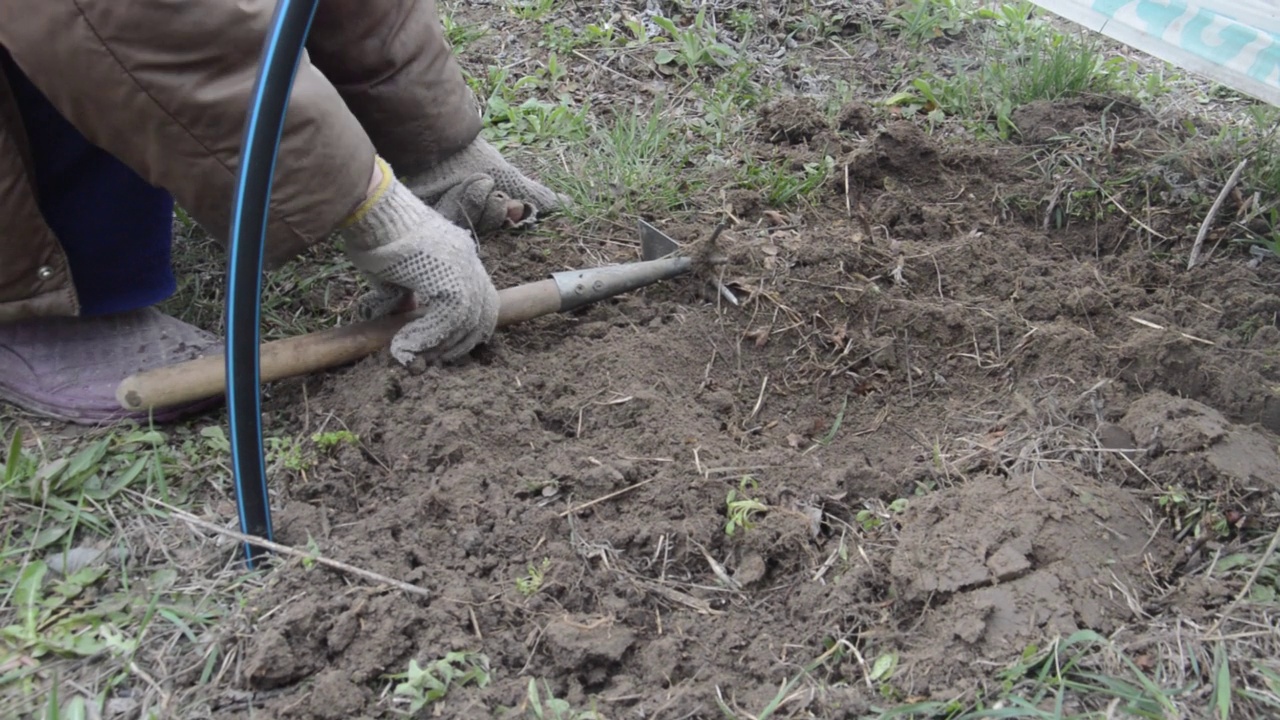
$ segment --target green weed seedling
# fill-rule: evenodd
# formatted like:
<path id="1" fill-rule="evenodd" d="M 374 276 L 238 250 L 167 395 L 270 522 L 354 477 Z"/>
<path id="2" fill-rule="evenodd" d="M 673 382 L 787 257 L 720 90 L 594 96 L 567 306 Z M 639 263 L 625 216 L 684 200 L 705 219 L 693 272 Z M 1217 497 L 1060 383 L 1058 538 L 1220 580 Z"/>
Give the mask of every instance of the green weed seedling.
<path id="1" fill-rule="evenodd" d="M 545 579 L 545 575 L 551 566 L 550 558 L 544 558 L 539 566 L 534 566 L 531 562 L 527 567 L 526 575 L 516 580 L 517 590 L 526 597 L 530 597 L 538 592 L 541 588 Z"/>
<path id="2" fill-rule="evenodd" d="M 447 41 L 455 51 L 461 53 L 471 44 L 485 36 L 489 31 L 485 28 L 479 28 L 458 23 L 451 15 L 441 13 L 441 19 Z"/>
<path id="3" fill-rule="evenodd" d="M 394 696 L 408 701 L 407 715 L 414 716 L 429 704 L 444 698 L 450 690 L 473 684 L 481 689 L 490 683 L 490 662 L 487 656 L 477 653 L 452 652 L 422 668 L 415 659 L 411 659 L 406 672 L 388 676 L 390 680 L 399 680 L 393 691 Z"/>
<path id="4" fill-rule="evenodd" d="M 98 602 L 86 607 L 81 599 L 85 590 L 98 582 L 108 572 L 105 566 L 83 568 L 64 578 L 53 578 L 46 563 L 36 559 L 23 567 L 15 585 L 12 601 L 18 620 L 0 629 L 0 639 L 13 652 L 33 660 L 47 662 L 55 659 L 109 657 L 128 662 L 137 651 L 141 629 L 127 637 L 122 627 L 131 620 L 128 598 L 120 597 Z M 0 677 L 0 686 L 21 679 L 22 672 Z"/>
<path id="5" fill-rule="evenodd" d="M 1247 598 L 1251 603 L 1266 604 L 1275 604 L 1280 597 L 1280 557 L 1274 554 L 1262 561 L 1253 553 L 1234 553 L 1223 557 L 1214 565 L 1214 575 L 1226 581 L 1233 576 L 1238 576 L 1243 583 L 1256 571 L 1257 574 L 1249 588 Z"/>
<path id="6" fill-rule="evenodd" d="M 703 147 L 692 144 L 659 104 L 647 113 L 621 113 L 607 125 L 591 132 L 580 164 L 563 170 L 554 166 L 549 169 L 549 180 L 576 202 L 567 212 L 577 221 L 585 224 L 602 219 L 615 219 L 623 213 L 631 214 L 645 210 L 668 212 L 686 207 L 690 196 L 703 190 L 705 178 L 701 173 L 690 173 L 689 169 L 704 164 L 706 159 Z"/>
<path id="7" fill-rule="evenodd" d="M 1156 504 L 1173 523 L 1173 528 L 1178 537 L 1189 534 L 1196 539 L 1201 538 L 1207 530 L 1220 539 L 1228 537 L 1232 530 L 1222 510 L 1212 499 L 1202 498 L 1194 501 L 1187 491 L 1179 487 L 1169 487 L 1156 498 Z"/>
<path id="8" fill-rule="evenodd" d="M 546 24 L 542 30 L 542 38 L 538 44 L 555 52 L 569 53 L 581 49 L 590 48 L 611 49 L 629 45 L 627 38 L 612 25 L 608 23 L 601 24 L 591 23 L 579 28 L 569 24 L 557 24 Z"/>
<path id="9" fill-rule="evenodd" d="M 867 677 L 870 682 L 879 684 L 880 692 L 883 697 L 892 697 L 895 693 L 893 687 L 889 682 L 897 668 L 898 658 L 897 653 L 889 652 L 879 656 L 873 663 Z"/>
<path id="10" fill-rule="evenodd" d="M 829 638 L 823 641 L 827 647 L 824 652 L 804 666 L 798 674 L 792 677 L 780 687 L 777 693 L 772 699 L 760 712 L 748 715 L 737 711 L 728 705 L 717 686 L 716 704 L 728 720 L 767 720 L 774 717 L 787 702 L 800 682 L 831 661 L 839 662 L 844 656 L 846 649 L 852 645 L 846 640 L 835 640 Z M 883 671 L 881 677 L 888 677 Z"/>
<path id="11" fill-rule="evenodd" d="M 67 549 L 78 532 L 108 535 L 112 518 L 102 511 L 103 504 L 117 498 L 135 484 L 152 483 L 157 496 L 167 496 L 168 492 L 160 465 L 163 459 L 160 450 L 165 441 L 164 435 L 154 431 L 136 431 L 95 440 L 71 454 L 41 462 L 23 450 L 21 431 L 15 431 L 11 440 L 0 487 L 0 498 L 7 509 L 12 507 L 14 523 L 7 529 L 0 556 L 6 560 L 46 549 L 61 541 Z M 28 504 L 34 511 L 30 518 L 18 518 L 18 503 Z"/>
<path id="12" fill-rule="evenodd" d="M 998 675 L 1000 686 L 967 703 L 933 701 L 908 704 L 890 708 L 873 708 L 877 717 L 885 720 L 892 718 L 944 717 L 950 720 L 972 720 L 1001 717 L 1043 720 L 1080 719 L 1103 716 L 1072 712 L 1068 706 L 1068 696 L 1091 696 L 1108 708 L 1106 716 L 1158 720 L 1187 716 L 1178 711 L 1173 700 L 1199 688 L 1163 688 L 1110 640 L 1090 630 L 1081 630 L 1068 637 L 1055 640 L 1043 649 L 1033 645 L 1025 648 L 1020 659 Z"/>
<path id="13" fill-rule="evenodd" d="M 692 25 L 687 28 L 681 28 L 668 18 L 657 16 L 652 21 L 668 34 L 674 44 L 674 48 L 662 47 L 656 51 L 654 59 L 660 69 L 669 72 L 673 71 L 674 66 L 683 65 L 689 76 L 696 77 L 700 68 L 705 67 L 725 68 L 737 59 L 737 52 L 727 45 L 716 40 L 714 30 L 709 27 L 706 20 L 706 9 L 702 8 L 698 12 Z"/>
<path id="14" fill-rule="evenodd" d="M 727 520 L 725 530 L 727 535 L 732 536 L 740 530 L 746 532 L 754 527 L 754 518 L 767 512 L 769 508 L 765 503 L 748 495 L 748 490 L 754 490 L 758 488 L 758 482 L 750 475 L 742 477 L 738 489 L 730 488 L 726 497 Z"/>
<path id="15" fill-rule="evenodd" d="M 270 437 L 265 439 L 267 465 L 277 465 L 286 469 L 298 472 L 308 469 L 312 463 L 304 456 L 302 444 L 297 438 Z"/>
<path id="16" fill-rule="evenodd" d="M 968 32 L 981 34 L 975 39 L 984 49 L 984 55 L 975 60 L 965 58 L 943 59 L 939 70 L 927 70 L 910 82 L 910 87 L 887 98 L 883 103 L 907 113 L 925 112 L 933 128 L 947 117 L 956 117 L 978 135 L 1007 139 L 1019 132 L 1012 120 L 1015 109 L 1037 100 L 1053 101 L 1085 94 L 1121 89 L 1135 94 L 1143 89 L 1134 78 L 1131 61 L 1118 57 L 1104 58 L 1097 42 L 1084 36 L 1064 34 L 1040 17 L 1035 6 L 1025 1 L 1001 3 L 991 7 L 967 7 L 957 3 L 924 0 L 908 5 L 898 21 L 903 33 L 916 37 L 945 34 L 940 28 L 969 24 Z"/>
<path id="17" fill-rule="evenodd" d="M 817 438 L 804 452 L 807 453 L 820 448 L 829 446 L 834 440 L 843 424 L 848 405 L 848 394 L 842 399 L 842 404 L 830 428 L 821 438 Z"/>
<path id="18" fill-rule="evenodd" d="M 906 511 L 909 501 L 905 498 L 899 498 L 886 505 L 884 511 L 878 511 L 867 508 L 858 511 L 855 515 L 855 520 L 864 532 L 872 532 L 883 526 L 886 521 L 894 515 L 900 515 Z"/>
<path id="19" fill-rule="evenodd" d="M 318 432 L 312 435 L 312 440 L 320 450 L 330 450 L 342 445 L 359 445 L 359 439 L 357 435 L 347 430 L 336 431 Z"/>
<path id="20" fill-rule="evenodd" d="M 537 686 L 537 680 L 530 678 L 525 705 L 527 709 L 525 716 L 531 720 L 604 720 L 604 717 L 595 710 L 574 710 L 566 700 L 556 698 L 544 680 L 543 684 L 546 694 L 545 700 Z"/>
<path id="21" fill-rule="evenodd" d="M 585 139 L 589 133 L 590 105 L 576 107 L 568 96 L 561 96 L 556 103 L 537 96 L 565 76 L 554 57 L 548 67 L 509 83 L 510 71 L 504 67 L 490 70 L 484 82 L 472 77 L 468 81 L 479 96 L 486 98 L 482 121 L 486 137 L 496 148 L 503 149 L 513 146 L 547 146 L 556 141 L 573 142 Z"/>
<path id="22" fill-rule="evenodd" d="M 898 36 L 912 46 L 918 47 L 938 39 L 955 35 L 961 31 L 970 12 L 955 0 L 909 0 L 890 12 L 888 18 L 888 23 L 895 31 Z"/>
<path id="23" fill-rule="evenodd" d="M 507 4 L 508 9 L 517 17 L 523 20 L 542 20 L 555 9 L 556 0 L 516 0 Z"/>
<path id="24" fill-rule="evenodd" d="M 0 547 L 0 656 L 26 659 L 0 674 L 0 698 L 28 698 L 22 709 L 11 703 L 3 707 L 24 717 L 101 717 L 106 690 L 138 680 L 135 658 L 171 637 L 174 645 L 192 644 L 216 621 L 226 609 L 197 586 L 175 588 L 177 572 L 169 567 L 152 571 L 133 562 L 122 564 L 128 547 L 118 541 L 122 534 L 118 519 L 143 513 L 162 518 L 161 511 L 137 505 L 144 496 L 172 503 L 184 503 L 190 488 L 170 488 L 167 477 L 174 467 L 192 467 L 201 462 L 194 453 L 174 453 L 167 435 L 154 430 L 122 428 L 104 436 L 68 441 L 57 454 L 47 457 L 24 447 L 23 432 L 13 430 L 0 469 L 0 504 L 6 517 Z M 90 666 L 100 682 L 90 695 L 77 694 L 44 703 L 57 673 Z M 187 441 L 195 450 L 205 450 L 205 440 L 194 433 Z M 216 644 L 207 657 L 216 659 Z"/>
<path id="25" fill-rule="evenodd" d="M 749 156 L 745 159 L 740 182 L 744 186 L 759 190 L 770 207 L 786 207 L 798 201 L 806 199 L 819 189 L 833 174 L 835 166 L 834 159 L 830 156 L 825 156 L 822 161 L 806 163 L 801 173 L 790 171 L 783 162 L 763 163 Z"/>

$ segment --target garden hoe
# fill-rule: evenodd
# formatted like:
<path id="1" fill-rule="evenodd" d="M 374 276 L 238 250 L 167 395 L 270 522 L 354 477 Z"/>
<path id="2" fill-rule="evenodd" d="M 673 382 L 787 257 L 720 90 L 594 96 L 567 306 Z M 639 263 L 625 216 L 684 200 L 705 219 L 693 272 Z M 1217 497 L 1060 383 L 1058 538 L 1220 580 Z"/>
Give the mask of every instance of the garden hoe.
<path id="1" fill-rule="evenodd" d="M 640 221 L 642 261 L 617 265 L 553 273 L 550 278 L 501 290 L 498 329 L 548 314 L 565 312 L 684 274 L 693 268 L 692 258 L 679 254 L 680 245 L 645 221 Z M 264 383 L 338 367 L 359 360 L 388 346 L 399 328 L 419 315 L 417 310 L 263 344 L 260 349 L 261 379 Z M 122 380 L 115 395 L 123 408 L 131 411 L 159 409 L 217 396 L 227 391 L 224 354 L 217 353 L 181 363 L 137 373 Z"/>

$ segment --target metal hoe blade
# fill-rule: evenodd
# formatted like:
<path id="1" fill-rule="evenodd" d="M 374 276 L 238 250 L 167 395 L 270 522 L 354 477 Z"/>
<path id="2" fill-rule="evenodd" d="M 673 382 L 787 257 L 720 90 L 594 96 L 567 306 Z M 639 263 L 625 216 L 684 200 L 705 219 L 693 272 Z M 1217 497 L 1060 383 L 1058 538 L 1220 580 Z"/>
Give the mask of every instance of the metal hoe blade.
<path id="1" fill-rule="evenodd" d="M 648 261 L 670 256 L 682 248 L 677 242 L 643 219 L 638 219 L 640 235 L 642 260 Z M 735 306 L 739 306 L 739 301 L 736 295 L 719 280 L 715 280 L 712 284 L 726 301 Z"/>
<path id="2" fill-rule="evenodd" d="M 640 218 L 639 223 L 641 246 L 641 254 L 642 260 L 647 261 L 657 259 L 671 254 L 681 249 L 678 243 L 644 220 Z"/>

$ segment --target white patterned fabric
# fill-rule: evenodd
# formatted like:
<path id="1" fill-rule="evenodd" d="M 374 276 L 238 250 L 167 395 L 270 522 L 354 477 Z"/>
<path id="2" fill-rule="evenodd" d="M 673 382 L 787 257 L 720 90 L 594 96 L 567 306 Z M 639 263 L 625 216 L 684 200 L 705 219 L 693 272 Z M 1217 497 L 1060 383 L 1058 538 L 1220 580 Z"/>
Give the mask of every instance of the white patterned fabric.
<path id="1" fill-rule="evenodd" d="M 1266 0 L 1030 0 L 1035 4 L 1066 19 L 1189 71 L 1203 76 L 1267 103 L 1280 106 L 1280 3 Z"/>

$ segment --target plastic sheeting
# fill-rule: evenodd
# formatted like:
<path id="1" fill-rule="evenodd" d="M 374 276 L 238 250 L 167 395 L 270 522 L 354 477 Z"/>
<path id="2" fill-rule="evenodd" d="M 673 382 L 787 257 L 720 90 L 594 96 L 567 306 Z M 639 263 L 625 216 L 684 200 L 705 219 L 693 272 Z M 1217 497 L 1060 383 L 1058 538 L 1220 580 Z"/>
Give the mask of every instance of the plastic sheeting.
<path id="1" fill-rule="evenodd" d="M 1280 106 L 1280 3 L 1273 0 L 1031 0 L 1035 5 L 1122 43 L 1268 103 Z"/>

